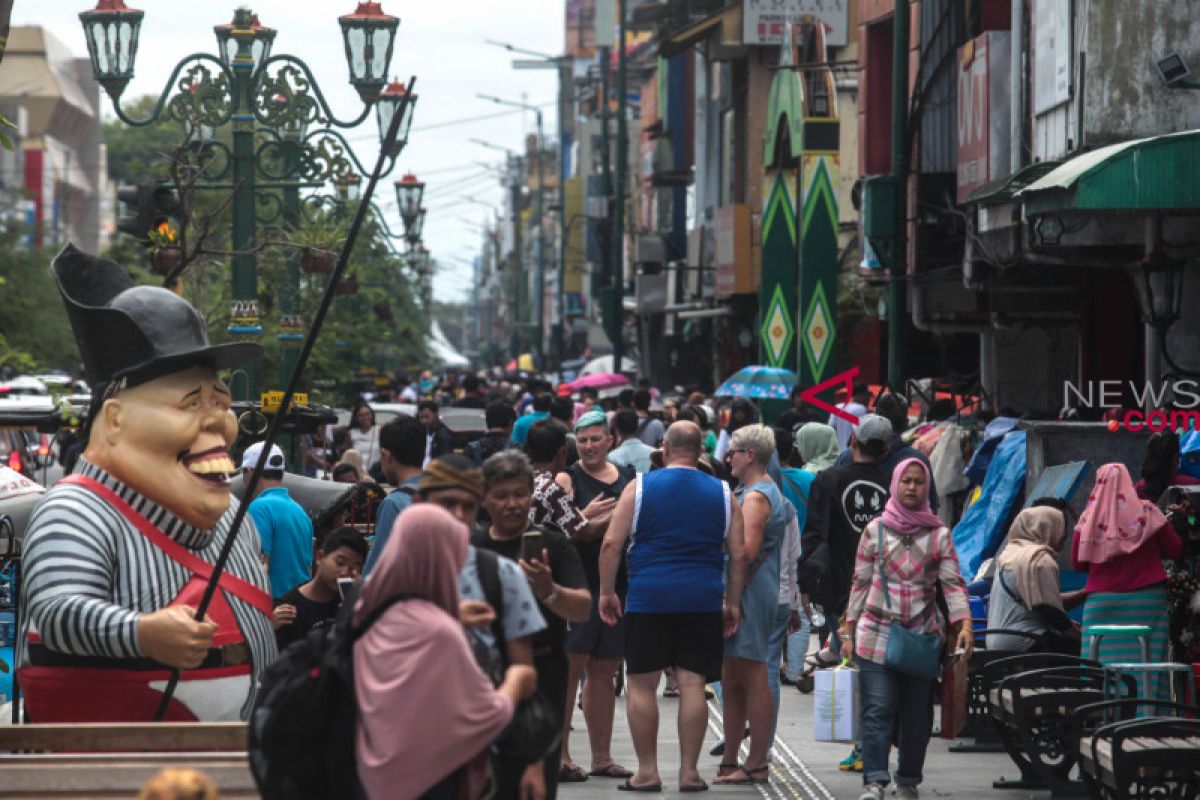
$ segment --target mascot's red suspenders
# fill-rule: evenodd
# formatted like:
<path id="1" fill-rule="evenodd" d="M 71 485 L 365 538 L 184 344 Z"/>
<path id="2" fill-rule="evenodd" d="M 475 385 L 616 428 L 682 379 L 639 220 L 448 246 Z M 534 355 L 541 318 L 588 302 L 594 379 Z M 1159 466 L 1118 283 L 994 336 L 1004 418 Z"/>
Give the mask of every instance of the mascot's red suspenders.
<path id="1" fill-rule="evenodd" d="M 160 690 L 170 676 L 170 668 L 148 658 L 122 659 L 64 654 L 48 649 L 37 634 L 29 634 L 30 664 L 20 670 L 19 679 L 32 722 L 69 722 L 152 721 L 161 698 Z M 271 618 L 271 596 L 251 583 L 225 571 L 219 578 L 220 592 L 215 593 L 206 617 L 218 625 L 211 650 L 199 668 L 182 672 L 179 689 L 164 718 L 168 722 L 228 717 L 228 708 L 243 705 L 251 673 L 250 651 L 224 593 L 232 594 Z M 189 571 L 192 576 L 171 603 L 197 607 L 215 567 L 167 536 L 108 487 L 83 475 L 70 475 L 60 482 L 81 486 L 98 495 L 123 516 L 163 554 Z M 214 706 L 224 706 L 224 713 Z"/>

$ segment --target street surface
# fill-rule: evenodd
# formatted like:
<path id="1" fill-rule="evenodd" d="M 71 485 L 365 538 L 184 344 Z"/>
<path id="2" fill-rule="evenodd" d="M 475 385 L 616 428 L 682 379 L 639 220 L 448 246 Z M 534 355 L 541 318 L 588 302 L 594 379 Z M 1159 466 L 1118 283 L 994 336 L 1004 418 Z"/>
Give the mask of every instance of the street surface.
<path id="1" fill-rule="evenodd" d="M 769 785 L 720 787 L 712 784 L 720 759 L 707 753 L 721 736 L 720 708 L 716 701 L 709 701 L 709 729 L 700 760 L 700 773 L 710 785 L 709 796 L 798 800 L 856 800 L 862 789 L 862 773 L 839 772 L 836 764 L 849 753 L 850 744 L 814 742 L 812 736 L 813 694 L 803 695 L 790 686 L 783 686 L 781 711 Z M 953 754 L 947 750 L 954 742 L 941 739 L 935 734 L 930 741 L 921 790 L 921 798 L 953 798 L 967 800 L 1017 800 L 1049 798 L 1049 793 L 992 789 L 992 781 L 1001 777 L 1018 778 L 1017 768 L 1005 753 Z M 675 726 L 676 700 L 660 697 L 659 766 L 666 796 L 678 796 L 678 741 Z M 620 780 L 593 777 L 583 783 L 560 784 L 559 795 L 564 800 L 598 800 L 632 796 L 617 790 Z M 623 694 L 618 700 L 612 751 L 615 760 L 632 771 L 637 767 L 625 715 Z M 589 756 L 585 722 L 578 708 L 573 718 L 572 753 L 577 763 L 587 769 Z M 891 767 L 896 767 L 894 750 Z"/>

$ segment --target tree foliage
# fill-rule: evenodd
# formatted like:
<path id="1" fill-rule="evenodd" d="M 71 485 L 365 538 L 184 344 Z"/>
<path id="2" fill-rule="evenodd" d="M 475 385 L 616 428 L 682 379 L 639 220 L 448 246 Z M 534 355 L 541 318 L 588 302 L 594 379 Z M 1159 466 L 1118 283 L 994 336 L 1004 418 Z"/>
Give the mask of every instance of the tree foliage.
<path id="1" fill-rule="evenodd" d="M 53 369 L 62 369 L 78 373 L 79 355 L 55 283 L 49 272 L 49 264 L 54 254 L 52 248 L 33 248 L 27 245 L 26 232 L 22 226 L 10 225 L 0 230 L 0 273 L 3 277 L 4 302 L 0 303 L 0 368 L 17 373 Z"/>

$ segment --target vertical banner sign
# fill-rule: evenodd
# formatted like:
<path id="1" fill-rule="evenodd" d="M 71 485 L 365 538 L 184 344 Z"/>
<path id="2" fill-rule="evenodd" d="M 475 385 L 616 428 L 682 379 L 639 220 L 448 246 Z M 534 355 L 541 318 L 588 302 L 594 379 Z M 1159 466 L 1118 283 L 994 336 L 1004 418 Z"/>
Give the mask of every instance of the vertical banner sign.
<path id="1" fill-rule="evenodd" d="M 837 183 L 840 165 L 837 152 L 822 152 L 806 149 L 802 157 L 801 190 L 802 197 L 799 295 L 800 333 L 799 339 L 800 353 L 798 374 L 802 386 L 810 386 L 823 381 L 831 362 L 837 325 L 838 237 Z M 808 136 L 805 140 L 810 143 L 820 137 Z"/>
<path id="2" fill-rule="evenodd" d="M 794 311 L 796 307 L 796 265 L 798 260 L 796 214 L 793 191 L 796 184 L 795 171 L 787 168 L 767 171 L 764 183 L 765 194 L 762 218 L 762 266 L 759 299 L 761 325 L 760 334 L 760 349 L 763 364 L 795 370 L 795 352 L 792 347 L 796 328 Z"/>
<path id="3" fill-rule="evenodd" d="M 784 29 L 779 70 L 775 70 L 770 89 L 763 159 L 765 170 L 763 185 L 762 264 L 759 298 L 760 322 L 760 349 L 763 363 L 796 371 L 798 367 L 797 351 L 793 346 L 797 327 L 799 246 L 797 217 L 801 160 L 804 137 L 803 117 L 804 89 L 800 73 L 790 68 L 795 62 L 792 25 Z"/>

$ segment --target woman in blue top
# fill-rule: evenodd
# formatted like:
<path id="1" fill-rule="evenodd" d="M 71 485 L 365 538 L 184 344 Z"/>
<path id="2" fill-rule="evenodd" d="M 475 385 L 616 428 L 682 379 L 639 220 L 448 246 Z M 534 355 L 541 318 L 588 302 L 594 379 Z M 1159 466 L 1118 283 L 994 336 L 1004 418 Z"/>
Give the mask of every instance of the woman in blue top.
<path id="1" fill-rule="evenodd" d="M 748 719 L 752 743 L 746 763 L 740 766 L 735 761 L 741 741 L 725 748 L 726 759 L 721 765 L 716 781 L 721 784 L 767 783 L 769 772 L 767 758 L 774 718 L 774 706 L 768 681 L 768 642 L 774 627 L 780 591 L 780 551 L 789 523 L 795 518 L 795 511 L 765 472 L 775 452 L 775 438 L 772 429 L 759 423 L 740 427 L 734 434 L 729 451 L 732 470 L 743 488 L 737 491 L 743 510 L 746 555 L 750 564 L 741 601 L 741 622 L 734 636 L 726 640 L 722 679 L 725 730 L 730 733 L 744 731 Z"/>

